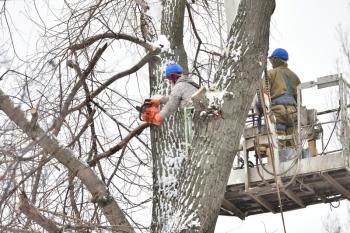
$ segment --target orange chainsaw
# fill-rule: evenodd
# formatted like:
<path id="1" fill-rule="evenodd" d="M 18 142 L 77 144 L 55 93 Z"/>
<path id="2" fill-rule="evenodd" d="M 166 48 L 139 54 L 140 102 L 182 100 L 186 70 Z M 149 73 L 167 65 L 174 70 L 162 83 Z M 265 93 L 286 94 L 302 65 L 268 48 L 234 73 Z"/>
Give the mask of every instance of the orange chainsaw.
<path id="1" fill-rule="evenodd" d="M 139 112 L 139 119 L 146 122 L 153 123 L 153 122 L 155 115 L 159 113 L 160 112 L 159 108 L 159 104 L 155 104 L 151 103 L 151 99 L 145 99 L 145 100 L 142 106 L 137 106 L 136 108 Z"/>

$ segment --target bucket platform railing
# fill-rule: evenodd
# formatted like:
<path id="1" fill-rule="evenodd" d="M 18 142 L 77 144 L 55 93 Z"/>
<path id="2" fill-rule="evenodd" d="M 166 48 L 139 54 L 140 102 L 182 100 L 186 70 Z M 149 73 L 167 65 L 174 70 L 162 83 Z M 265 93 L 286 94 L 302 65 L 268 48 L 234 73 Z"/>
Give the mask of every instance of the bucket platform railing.
<path id="1" fill-rule="evenodd" d="M 343 78 L 341 74 L 319 77 L 316 81 L 302 83 L 298 88 L 297 115 L 298 113 L 297 131 L 293 134 L 296 144 L 293 154 L 286 160 L 281 154 L 278 142 L 286 138 L 277 135 L 274 131 L 274 127 L 268 128 L 266 123 L 271 119 L 262 119 L 263 123 L 259 126 L 255 123 L 257 115 L 253 113 L 249 115 L 245 131 L 242 140 L 242 150 L 236 158 L 228 183 L 221 214 L 237 216 L 242 219 L 251 215 L 268 212 L 276 213 L 280 211 L 277 196 L 277 189 L 274 177 L 275 173 L 281 182 L 279 186 L 284 211 L 292 210 L 320 203 L 326 203 L 346 199 L 350 200 L 350 162 L 349 119 L 350 114 L 349 107 L 350 97 L 349 92 L 350 86 Z M 325 103 L 321 102 L 321 96 L 328 95 L 323 91 L 329 89 L 334 90 L 327 100 L 333 98 L 336 106 L 329 109 L 324 109 Z M 304 91 L 312 91 L 308 98 L 314 98 L 313 102 L 319 104 L 313 109 L 306 109 L 302 104 L 302 96 L 305 100 Z M 260 153 L 260 147 L 271 147 L 272 155 L 264 151 Z M 306 143 L 313 140 L 316 146 L 312 152 L 310 148 L 313 143 Z M 271 159 L 274 159 L 275 168 L 274 174 Z M 319 90 L 324 93 L 318 94 Z"/>

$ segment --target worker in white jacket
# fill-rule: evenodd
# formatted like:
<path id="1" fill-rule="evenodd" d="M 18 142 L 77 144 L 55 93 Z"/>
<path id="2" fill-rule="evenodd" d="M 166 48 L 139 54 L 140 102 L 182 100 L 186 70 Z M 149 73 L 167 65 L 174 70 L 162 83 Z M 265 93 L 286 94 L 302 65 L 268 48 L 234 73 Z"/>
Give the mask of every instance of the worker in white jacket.
<path id="1" fill-rule="evenodd" d="M 172 82 L 174 85 L 171 92 L 170 96 L 164 96 L 160 98 L 156 99 L 152 99 L 150 103 L 156 105 L 165 104 L 161 111 L 154 116 L 151 123 L 156 125 L 160 125 L 163 123 L 164 119 L 168 117 L 174 113 L 179 107 L 183 108 L 191 106 L 191 96 L 198 90 L 199 86 L 190 78 L 186 76 L 183 76 L 183 68 L 179 64 L 173 63 L 175 64 L 169 64 L 166 69 L 166 74 L 165 78 Z"/>

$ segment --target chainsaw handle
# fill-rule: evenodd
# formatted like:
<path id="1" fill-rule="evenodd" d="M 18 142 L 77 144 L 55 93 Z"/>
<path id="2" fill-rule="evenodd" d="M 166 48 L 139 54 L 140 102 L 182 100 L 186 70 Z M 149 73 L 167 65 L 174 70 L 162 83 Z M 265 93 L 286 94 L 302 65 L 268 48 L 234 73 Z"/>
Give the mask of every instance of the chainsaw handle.
<path id="1" fill-rule="evenodd" d="M 142 117 L 145 107 L 146 107 L 144 103 L 142 106 L 136 106 L 136 108 L 139 112 L 139 119 L 142 121 L 144 121 Z"/>

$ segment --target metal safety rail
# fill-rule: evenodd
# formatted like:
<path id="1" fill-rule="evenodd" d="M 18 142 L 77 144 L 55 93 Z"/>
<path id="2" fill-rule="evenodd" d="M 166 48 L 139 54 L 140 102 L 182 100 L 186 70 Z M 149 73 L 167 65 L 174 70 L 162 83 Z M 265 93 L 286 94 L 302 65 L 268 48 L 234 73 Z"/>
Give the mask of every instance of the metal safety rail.
<path id="1" fill-rule="evenodd" d="M 242 219 L 251 215 L 269 212 L 275 213 L 280 212 L 279 201 L 277 197 L 277 191 L 281 192 L 280 200 L 284 211 L 292 210 L 319 203 L 327 203 L 344 199 L 350 200 L 350 177 L 349 128 L 350 124 L 349 119 L 350 114 L 349 107 L 350 97 L 349 93 L 350 85 L 343 79 L 341 74 L 319 77 L 316 81 L 302 83 L 298 88 L 298 98 L 297 102 L 298 118 L 298 124 L 296 136 L 296 149 L 291 159 L 283 162 L 279 161 L 279 149 L 277 145 L 278 137 L 274 131 L 273 127 L 257 130 L 257 125 L 248 124 L 243 137 L 241 154 L 237 158 L 229 179 L 224 201 L 222 205 L 221 214 L 226 215 L 236 216 Z M 317 112 L 313 110 L 307 110 L 302 106 L 301 93 L 307 89 L 312 90 L 315 97 L 318 90 L 335 87 L 338 93 L 337 99 L 338 107 Z M 321 151 L 315 156 L 305 156 L 305 141 L 308 130 L 327 126 L 331 124 L 331 129 L 322 131 L 322 138 L 317 138 L 317 146 Z M 270 159 L 274 160 L 275 170 L 272 163 L 267 163 L 268 158 L 260 158 L 256 153 L 257 141 L 262 144 L 270 143 L 273 153 Z M 277 175 L 279 181 L 277 188 L 275 176 Z M 309 121 L 314 116 L 319 121 Z M 253 162 L 254 166 L 245 166 Z M 309 122 L 303 123 L 307 118 Z M 271 143 L 267 138 L 273 139 Z"/>

